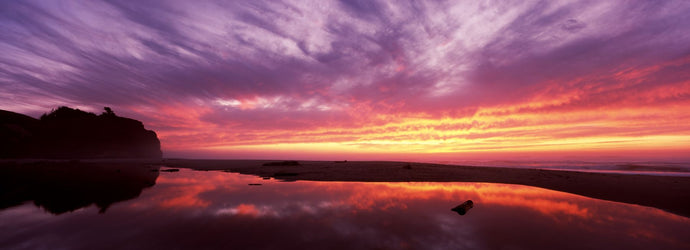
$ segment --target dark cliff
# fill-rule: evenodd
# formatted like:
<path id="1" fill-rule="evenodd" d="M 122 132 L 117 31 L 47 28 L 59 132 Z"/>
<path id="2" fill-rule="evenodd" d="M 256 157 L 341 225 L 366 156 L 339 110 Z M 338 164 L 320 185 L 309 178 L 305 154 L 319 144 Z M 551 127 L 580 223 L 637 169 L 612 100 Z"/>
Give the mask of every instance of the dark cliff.
<path id="1" fill-rule="evenodd" d="M 0 158 L 46 158 L 57 159 L 80 158 L 161 158 L 162 154 L 159 141 L 155 132 L 145 129 L 142 123 L 136 120 L 117 116 L 108 107 L 104 113 L 99 115 L 65 107 L 61 107 L 37 119 L 8 111 L 0 110 Z"/>

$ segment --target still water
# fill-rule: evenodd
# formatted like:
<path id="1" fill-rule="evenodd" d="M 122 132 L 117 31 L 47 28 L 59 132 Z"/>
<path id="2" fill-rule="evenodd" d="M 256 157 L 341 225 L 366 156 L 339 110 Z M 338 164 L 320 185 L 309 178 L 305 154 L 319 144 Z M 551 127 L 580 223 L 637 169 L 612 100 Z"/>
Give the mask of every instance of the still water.
<path id="1" fill-rule="evenodd" d="M 73 180 L 41 190 L 27 191 L 32 187 L 8 186 L 0 213 L 0 249 L 690 249 L 690 219 L 652 208 L 600 200 L 544 189 L 519 185 L 480 183 L 378 183 L 301 181 L 287 182 L 217 171 L 198 171 L 182 169 L 178 172 L 159 172 L 148 169 L 140 173 L 117 173 L 130 181 L 114 180 L 112 176 L 85 184 Z M 475 204 L 464 216 L 449 209 L 470 199 Z"/>

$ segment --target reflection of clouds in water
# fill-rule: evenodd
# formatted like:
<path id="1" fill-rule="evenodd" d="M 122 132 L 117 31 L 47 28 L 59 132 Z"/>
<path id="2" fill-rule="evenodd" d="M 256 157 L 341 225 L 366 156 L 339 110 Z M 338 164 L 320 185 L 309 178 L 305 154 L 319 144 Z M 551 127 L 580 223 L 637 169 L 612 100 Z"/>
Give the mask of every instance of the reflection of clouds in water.
<path id="1" fill-rule="evenodd" d="M 475 199 L 481 206 L 496 205 L 529 209 L 551 217 L 556 220 L 563 216 L 589 218 L 599 210 L 595 207 L 590 207 L 585 204 L 589 198 L 561 192 L 526 186 L 506 184 L 472 183 L 370 183 L 344 182 L 307 182 L 285 183 L 261 180 L 265 185 L 256 187 L 246 191 L 252 194 L 263 195 L 267 197 L 256 203 L 244 203 L 218 208 L 218 214 L 239 214 L 238 206 L 249 205 L 261 209 L 255 214 L 261 216 L 271 215 L 276 216 L 295 213 L 318 214 L 320 210 L 348 209 L 353 213 L 375 210 L 408 209 L 408 201 L 443 200 L 454 206 L 467 199 Z M 247 195 L 237 195 L 248 183 L 257 182 L 258 177 L 228 173 L 181 170 L 187 172 L 183 175 L 164 175 L 159 178 L 159 185 L 175 185 L 168 188 L 156 198 L 160 207 L 205 207 L 216 208 L 216 197 L 222 196 L 231 197 L 243 197 Z M 291 200 L 290 197 L 301 197 L 297 200 Z"/>
<path id="2" fill-rule="evenodd" d="M 347 202 L 357 209 L 363 210 L 375 208 L 384 210 L 389 208 L 406 209 L 405 200 L 422 200 L 439 199 L 448 201 L 457 202 L 475 197 L 484 204 L 493 204 L 507 206 L 517 206 L 536 210 L 545 214 L 568 214 L 587 218 L 588 210 L 579 204 L 577 196 L 570 194 L 537 188 L 518 185 L 504 184 L 474 183 L 340 183 L 336 184 L 330 183 L 315 183 L 325 190 L 340 189 L 345 185 L 354 190 L 347 199 Z"/>
<path id="3" fill-rule="evenodd" d="M 187 172 L 197 177 L 176 179 L 176 175 L 163 175 L 161 183 L 177 183 L 190 188 L 172 187 L 168 190 L 175 190 L 177 196 L 167 200 L 159 205 L 213 209 L 215 216 L 243 216 L 249 218 L 278 219 L 332 216 L 331 226 L 339 233 L 350 236 L 360 234 L 360 230 L 372 232 L 373 228 L 360 228 L 367 223 L 352 223 L 353 217 L 368 217 L 374 214 L 414 214 L 414 218 L 407 218 L 408 222 L 423 223 L 427 220 L 435 222 L 429 231 L 445 234 L 453 234 L 463 239 L 472 238 L 474 234 L 485 233 L 482 228 L 470 223 L 460 223 L 455 215 L 445 210 L 467 199 L 474 199 L 478 205 L 465 220 L 484 220 L 480 223 L 501 224 L 498 220 L 515 220 L 504 211 L 510 211 L 513 216 L 533 217 L 538 215 L 540 220 L 566 227 L 574 221 L 587 220 L 592 222 L 579 225 L 578 229 L 588 232 L 601 232 L 601 228 L 608 228 L 612 225 L 624 224 L 635 225 L 627 234 L 652 239 L 663 237 L 659 232 L 662 228 L 646 227 L 631 220 L 641 211 L 650 216 L 656 216 L 660 219 L 677 219 L 679 218 L 653 208 L 621 206 L 602 201 L 605 205 L 595 205 L 592 199 L 566 193 L 519 185 L 482 183 L 368 183 L 346 182 L 315 182 L 303 181 L 288 183 L 262 180 L 264 185 L 248 188 L 246 184 L 258 181 L 256 177 L 217 172 Z M 443 204 L 443 209 L 429 210 L 423 206 Z M 249 195 L 263 199 L 232 199 L 224 200 L 223 197 L 234 198 L 249 197 Z M 470 241 L 465 241 L 463 247 L 474 246 Z M 189 200 L 189 203 L 173 203 L 178 200 Z"/>
<path id="4" fill-rule="evenodd" d="M 241 204 L 237 206 L 230 208 L 226 208 L 217 210 L 216 215 L 239 215 L 255 217 L 259 216 L 263 216 L 270 213 L 266 212 L 273 210 L 265 207 L 259 208 L 251 204 Z M 271 215 L 276 216 L 272 212 Z"/>
<path id="5" fill-rule="evenodd" d="M 554 249 L 566 244 L 573 248 L 586 248 L 594 246 L 607 246 L 618 249 L 681 248 L 688 245 L 686 238 L 690 219 L 673 215 L 656 209 L 599 200 L 543 189 L 516 185 L 481 183 L 389 183 L 321 182 L 302 181 L 287 183 L 216 171 L 195 171 L 183 169 L 176 173 L 162 173 L 156 186 L 144 191 L 139 198 L 116 204 L 103 215 L 89 210 L 50 217 L 32 206 L 20 206 L 0 212 L 0 245 L 6 245 L 10 236 L 26 243 L 27 248 L 56 248 L 85 249 L 106 244 L 115 248 L 228 248 L 266 248 L 299 249 L 307 246 L 319 249 L 367 249 L 372 248 L 395 249 L 403 248 L 418 249 Z M 449 209 L 467 199 L 475 200 L 475 206 L 466 216 L 459 216 Z M 79 241 L 72 240 L 76 232 L 80 233 Z M 261 183 L 261 186 L 249 186 L 248 183 Z M 21 232 L 17 228 L 30 228 Z"/>
<path id="6" fill-rule="evenodd" d="M 14 207 L 3 210 L 0 214 L 0 221 L 4 222 L 0 224 L 0 229 L 2 229 L 2 224 L 12 224 L 17 222 L 28 223 L 35 223 L 55 217 L 48 212 L 40 213 L 36 213 L 37 207 L 32 204 L 24 204 L 19 206 Z M 78 213 L 84 210 L 83 208 L 70 212 L 73 213 Z"/>
<path id="7" fill-rule="evenodd" d="M 297 201 L 294 203 L 282 203 L 271 205 L 259 205 L 242 203 L 232 207 L 221 208 L 215 211 L 215 215 L 222 216 L 235 215 L 255 217 L 267 217 L 282 218 L 297 215 L 317 215 L 326 210 L 334 210 L 343 208 L 344 203 L 328 202 L 301 202 Z"/>
<path id="8" fill-rule="evenodd" d="M 265 205 L 248 204 L 242 203 L 235 206 L 217 209 L 214 214 L 220 216 L 231 216 L 235 215 L 255 217 L 264 217 L 283 218 L 298 215 L 318 215 L 323 213 L 323 211 L 343 210 L 347 207 L 347 203 L 343 202 L 327 201 L 304 202 L 300 201 L 296 201 L 292 202 L 279 202 L 275 204 Z"/>

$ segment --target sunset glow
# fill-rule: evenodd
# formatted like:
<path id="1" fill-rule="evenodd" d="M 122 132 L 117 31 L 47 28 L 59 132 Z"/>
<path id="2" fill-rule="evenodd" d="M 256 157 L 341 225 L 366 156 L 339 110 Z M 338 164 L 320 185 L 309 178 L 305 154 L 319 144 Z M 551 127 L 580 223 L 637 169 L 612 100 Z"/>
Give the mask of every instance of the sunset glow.
<path id="1" fill-rule="evenodd" d="M 388 182 L 372 183 L 350 182 L 313 182 L 305 181 L 293 183 L 288 187 L 261 187 L 249 195 L 267 195 L 266 189 L 284 190 L 272 195 L 284 198 L 289 194 L 305 197 L 309 197 L 309 201 L 302 201 L 296 210 L 284 206 L 295 205 L 278 201 L 274 204 L 252 203 L 227 204 L 214 214 L 221 216 L 280 217 L 290 217 L 298 213 L 319 214 L 332 209 L 344 210 L 354 214 L 375 211 L 407 210 L 414 201 L 425 201 L 442 200 L 450 203 L 470 199 L 484 207 L 493 206 L 511 207 L 513 209 L 523 209 L 538 213 L 560 223 L 564 223 L 575 218 L 580 219 L 592 219 L 603 217 L 613 212 L 619 215 L 633 216 L 635 210 L 645 210 L 645 215 L 683 222 L 686 218 L 667 213 L 661 210 L 645 207 L 625 207 L 613 202 L 601 202 L 597 207 L 592 205 L 593 200 L 589 198 L 562 192 L 520 185 L 489 183 L 478 183 Z M 185 177 L 174 175 L 161 175 L 158 180 L 158 185 L 175 187 L 133 203 L 128 206 L 138 209 L 151 209 L 151 206 L 159 206 L 166 209 L 208 209 L 212 202 L 209 198 L 210 194 L 240 193 L 246 192 L 247 183 L 262 183 L 269 186 L 275 184 L 255 177 L 212 171 L 184 171 Z M 223 197 L 233 197 L 227 194 Z"/>
<path id="2" fill-rule="evenodd" d="M 690 160 L 690 1 L 451 1 L 447 2 L 319 1 L 246 1 L 78 2 L 12 1 L 0 4 L 0 66 L 0 108 L 37 117 L 61 105 L 99 113 L 107 105 L 119 115 L 138 119 L 159 135 L 165 157 L 228 158 L 356 159 L 361 160 L 565 159 Z"/>
<path id="3" fill-rule="evenodd" d="M 155 178 L 155 185 L 145 187 L 133 198 L 102 203 L 74 198 L 65 204 L 80 202 L 72 211 L 59 214 L 48 213 L 60 203 L 27 202 L 4 209 L 0 215 L 0 228 L 9 233 L 0 234 L 0 241 L 11 248 L 25 247 L 30 248 L 88 249 L 95 245 L 107 243 L 116 249 L 150 248 L 221 249 L 225 247 L 270 249 L 301 248 L 306 245 L 320 249 L 400 249 L 458 249 L 472 245 L 471 249 L 556 249 L 563 246 L 579 249 L 602 246 L 617 249 L 687 249 L 689 245 L 687 237 L 689 218 L 657 208 L 599 199 L 530 186 L 496 183 L 466 182 L 360 182 L 284 181 L 221 171 L 201 171 L 187 169 L 171 172 L 164 166 L 134 166 L 130 174 L 137 172 Z M 474 206 L 463 214 L 450 209 L 471 200 Z M 99 187 L 65 183 L 77 194 L 88 194 L 94 191 L 73 187 Z M 114 195 L 120 193 L 124 186 L 121 182 L 112 182 Z M 105 177 L 116 175 L 110 167 L 100 173 Z M 211 162 L 232 162 L 223 160 Z"/>

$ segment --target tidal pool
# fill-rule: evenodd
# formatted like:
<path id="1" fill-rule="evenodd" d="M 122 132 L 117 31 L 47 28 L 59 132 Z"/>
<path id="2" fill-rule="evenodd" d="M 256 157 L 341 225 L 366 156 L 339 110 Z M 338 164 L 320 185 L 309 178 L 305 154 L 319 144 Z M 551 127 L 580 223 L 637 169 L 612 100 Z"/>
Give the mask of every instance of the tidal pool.
<path id="1" fill-rule="evenodd" d="M 37 189 L 24 196 L 16 194 L 26 191 L 26 187 L 11 186 L 3 197 L 8 197 L 0 211 L 0 249 L 690 249 L 690 219 L 653 208 L 601 200 L 529 186 L 485 183 L 403 183 L 323 182 L 305 181 L 285 182 L 233 173 L 182 169 L 178 172 L 158 172 L 154 169 L 145 171 L 143 177 L 132 174 L 125 178 L 140 184 L 132 185 L 107 178 L 81 186 L 73 180 L 47 187 L 46 194 Z M 470 199 L 475 205 L 464 216 L 450 209 Z"/>

